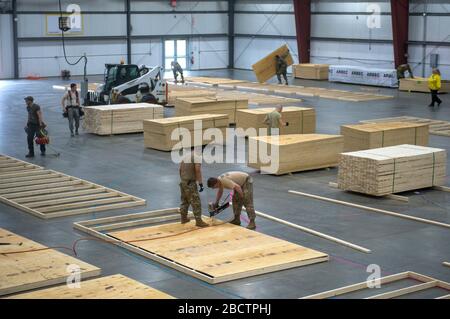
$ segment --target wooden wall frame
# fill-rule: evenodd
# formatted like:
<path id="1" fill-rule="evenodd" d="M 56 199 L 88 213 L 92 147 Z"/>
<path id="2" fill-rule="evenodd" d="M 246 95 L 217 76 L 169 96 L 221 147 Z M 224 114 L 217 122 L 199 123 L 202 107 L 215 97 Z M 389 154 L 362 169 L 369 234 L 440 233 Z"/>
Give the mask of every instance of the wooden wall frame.
<path id="1" fill-rule="evenodd" d="M 380 278 L 380 283 L 381 285 L 407 279 L 412 279 L 421 282 L 420 284 L 409 286 L 408 287 L 373 295 L 363 299 L 389 299 L 437 287 L 448 291 L 449 293 L 434 299 L 450 299 L 450 284 L 449 283 L 410 271 L 396 274 Z M 347 286 L 300 298 L 301 299 L 325 299 L 367 289 L 368 289 L 367 281 Z"/>
<path id="2" fill-rule="evenodd" d="M 38 217 L 45 219 L 89 213 L 129 207 L 146 205 L 146 200 L 75 177 L 51 170 L 7 156 L 0 155 L 0 201 L 9 205 Z"/>

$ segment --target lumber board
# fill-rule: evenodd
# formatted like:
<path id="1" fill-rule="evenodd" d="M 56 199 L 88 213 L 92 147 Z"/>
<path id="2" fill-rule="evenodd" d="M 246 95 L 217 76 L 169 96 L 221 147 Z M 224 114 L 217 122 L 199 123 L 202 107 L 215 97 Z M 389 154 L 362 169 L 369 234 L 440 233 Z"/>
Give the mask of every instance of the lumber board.
<path id="1" fill-rule="evenodd" d="M 412 78 L 414 79 L 408 78 L 400 79 L 400 83 L 399 88 L 400 91 L 415 92 L 430 93 L 430 90 L 428 84 L 428 80 L 427 78 L 419 77 Z M 441 80 L 441 88 L 438 92 L 445 93 L 450 93 L 450 81 L 448 80 Z"/>
<path id="2" fill-rule="evenodd" d="M 312 194 L 290 190 L 289 189 L 289 193 L 297 195 L 315 199 L 333 203 L 356 208 L 364 210 L 370 212 L 375 213 L 379 213 L 391 216 L 405 219 L 423 223 L 432 225 L 446 228 L 450 228 L 450 224 L 448 224 L 436 221 L 404 214 L 394 212 L 362 205 L 357 204 L 338 200 Z"/>
<path id="3" fill-rule="evenodd" d="M 186 224 L 175 223 L 155 224 L 161 222 L 161 217 L 174 218 L 173 214 L 179 212 L 178 208 L 168 210 L 152 212 L 119 216 L 105 220 L 94 220 L 75 223 L 74 227 L 97 237 L 108 239 L 125 248 L 180 271 L 212 284 L 285 269 L 292 268 L 328 260 L 328 255 L 279 239 L 230 224 L 219 224 L 205 228 L 197 228 L 193 221 Z M 133 228 L 103 233 L 95 229 L 98 224 L 101 230 L 107 229 L 112 225 L 113 229 L 120 228 L 120 223 Z M 147 225 L 136 226 L 142 219 L 146 219 Z M 213 221 L 205 217 L 206 222 L 212 223 Z M 150 222 L 152 216 L 155 222 Z"/>
<path id="4" fill-rule="evenodd" d="M 409 202 L 409 198 L 405 196 L 398 195 L 392 194 L 387 194 L 389 195 L 385 195 L 382 197 L 389 199 L 396 200 L 404 202 Z M 330 182 L 327 184 L 331 187 L 335 188 L 339 188 L 338 185 L 339 184 L 334 182 Z"/>
<path id="5" fill-rule="evenodd" d="M 113 275 L 84 281 L 80 282 L 80 288 L 70 288 L 66 285 L 43 289 L 31 292 L 17 294 L 6 298 L 9 299 L 173 299 L 173 297 L 156 289 L 150 287 L 128 277 L 120 274 Z"/>
<path id="6" fill-rule="evenodd" d="M 155 104 L 141 103 L 134 103 L 130 104 L 126 104 L 84 107 L 85 115 L 83 123 L 83 129 L 89 133 L 100 135 L 106 135 L 132 133 L 136 133 L 143 132 L 143 128 L 142 119 L 154 119 L 163 118 L 163 107 Z"/>
<path id="7" fill-rule="evenodd" d="M 450 284 L 443 281 L 439 280 L 410 271 L 405 272 L 383 277 L 379 279 L 379 283 L 383 285 L 408 279 L 413 279 L 422 283 L 409 286 L 404 288 L 373 295 L 364 299 L 390 299 L 412 293 L 438 287 L 450 291 Z M 300 298 L 301 299 L 326 299 L 347 294 L 350 293 L 369 289 L 367 281 L 355 284 L 307 296 Z M 447 296 L 442 296 L 434 299 L 443 299 Z M 376 288 L 371 290 L 376 291 Z"/>
<path id="8" fill-rule="evenodd" d="M 288 106 L 283 108 L 282 114 L 282 120 L 289 125 L 280 128 L 280 135 L 293 134 L 308 134 L 315 133 L 316 125 L 316 114 L 314 108 L 304 107 Z M 241 128 L 244 130 L 253 129 L 257 130 L 257 135 L 259 135 L 259 129 L 268 128 L 268 127 L 264 122 L 266 116 L 276 109 L 274 108 L 256 108 L 258 109 L 238 110 L 237 115 L 236 128 Z"/>
<path id="9" fill-rule="evenodd" d="M 337 166 L 340 154 L 343 150 L 344 141 L 342 136 L 338 135 L 312 134 L 288 134 L 290 135 L 270 136 L 263 136 L 249 137 L 249 148 L 247 162 L 249 167 L 260 170 L 265 173 L 280 175 L 293 172 L 297 172 L 330 167 Z M 263 154 L 269 150 L 271 157 L 269 163 L 266 163 L 266 159 L 260 153 L 260 149 L 264 150 Z"/>
<path id="10" fill-rule="evenodd" d="M 68 265 L 74 264 L 80 267 L 82 278 L 87 278 L 100 275 L 100 269 L 82 261 L 52 249 L 13 254 L 8 255 L 9 252 L 43 249 L 47 247 L 4 229 L 0 228 L 0 241 L 12 245 L 0 245 L 0 295 L 6 295 L 67 282 L 67 278 L 70 273 L 66 270 Z"/>
<path id="11" fill-rule="evenodd" d="M 447 159 L 445 150 L 440 149 L 407 144 L 346 153 L 341 153 L 339 161 L 338 184 L 340 189 L 362 193 L 375 196 L 379 196 L 436 186 L 441 186 L 445 183 Z"/>
<path id="12" fill-rule="evenodd" d="M 329 66 L 328 64 L 319 64 L 306 63 L 302 64 L 294 64 L 292 67 L 293 72 L 293 76 L 296 78 L 306 79 L 319 80 L 328 80 Z"/>
<path id="13" fill-rule="evenodd" d="M 178 150 L 182 148 L 188 148 L 195 146 L 206 145 L 216 141 L 205 137 L 204 132 L 209 129 L 214 129 L 218 130 L 225 136 L 229 121 L 227 114 L 201 114 L 188 116 L 174 117 L 156 120 L 144 120 L 144 143 L 145 147 L 164 151 Z M 184 135 L 184 131 L 189 131 L 189 136 Z"/>
<path id="14" fill-rule="evenodd" d="M 429 138 L 429 129 L 428 124 L 404 122 L 390 122 L 386 123 L 371 123 L 351 125 L 345 125 L 341 126 L 341 133 L 344 137 L 344 151 L 347 152 L 371 149 L 406 144 L 428 146 Z"/>
<path id="15" fill-rule="evenodd" d="M 109 210 L 143 205 L 147 202 L 143 199 L 95 184 L 75 177 L 51 170 L 46 170 L 42 169 L 38 175 L 23 175 L 20 177 L 9 177 L 6 182 L 0 183 L 0 201 L 9 205 L 38 217 L 46 219 Z M 0 154 L 0 158 L 5 157 Z M 23 162 L 18 159 L 17 162 Z"/>
<path id="16" fill-rule="evenodd" d="M 287 54 L 285 60 L 288 66 L 292 65 L 294 62 L 292 57 L 290 53 L 287 45 L 284 45 L 272 52 L 268 55 L 251 66 L 256 76 L 257 80 L 261 83 L 265 82 L 271 78 L 276 75 L 276 62 L 275 55 L 283 56 Z"/>
<path id="17" fill-rule="evenodd" d="M 450 262 L 443 262 L 443 265 L 449 267 L 450 267 Z"/>

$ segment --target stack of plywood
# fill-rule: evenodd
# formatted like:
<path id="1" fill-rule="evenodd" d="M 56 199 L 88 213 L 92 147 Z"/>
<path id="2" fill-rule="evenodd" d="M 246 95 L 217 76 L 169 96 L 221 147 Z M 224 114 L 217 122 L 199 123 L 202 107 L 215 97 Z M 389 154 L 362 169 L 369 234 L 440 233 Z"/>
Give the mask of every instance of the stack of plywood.
<path id="1" fill-rule="evenodd" d="M 248 99 L 236 97 L 193 97 L 191 98 L 178 98 L 175 102 L 175 116 L 186 116 L 204 114 L 224 114 L 228 115 L 229 124 L 236 123 L 236 111 L 239 109 L 248 109 Z"/>
<path id="2" fill-rule="evenodd" d="M 305 64 L 294 64 L 293 67 L 293 74 L 295 78 L 307 79 L 322 80 L 328 80 L 329 66 L 328 64 L 313 64 L 307 63 Z"/>
<path id="3" fill-rule="evenodd" d="M 223 114 L 204 114 L 200 115 L 176 117 L 155 120 L 144 120 L 144 141 L 145 147 L 165 151 L 177 150 L 183 148 L 205 145 L 213 141 L 210 139 L 204 139 L 203 135 L 206 129 L 215 128 L 219 129 L 224 137 L 226 129 L 228 126 L 228 116 Z M 190 133 L 189 138 L 183 136 L 183 129 L 187 129 Z M 201 121 L 201 126 L 199 128 L 195 126 L 195 121 Z M 172 140 L 172 133 L 174 136 L 175 140 Z M 202 138 L 196 138 L 197 135 Z"/>
<path id="4" fill-rule="evenodd" d="M 182 98 L 201 97 L 205 96 L 210 97 L 215 97 L 217 92 L 209 90 L 192 88 L 191 90 L 170 91 L 169 90 L 168 99 L 168 104 L 173 105 L 175 104 L 177 98 Z"/>
<path id="5" fill-rule="evenodd" d="M 439 186 L 444 184 L 446 175 L 446 150 L 406 144 L 363 151 L 345 153 L 341 154 L 339 163 L 338 186 L 340 189 L 378 196 L 435 186 Z"/>
<path id="6" fill-rule="evenodd" d="M 341 126 L 341 133 L 344 137 L 344 152 L 363 150 L 404 144 L 409 144 L 427 146 L 429 137 L 429 129 L 427 124 L 403 122 L 391 122 L 387 123 L 374 123 L 350 125 Z"/>
<path id="7" fill-rule="evenodd" d="M 337 166 L 339 155 L 343 150 L 343 137 L 339 135 L 309 134 L 294 134 L 290 135 L 272 136 L 249 137 L 248 166 L 254 168 L 259 169 L 263 172 L 278 175 L 294 172 Z M 270 160 L 268 163 L 261 157 L 260 148 L 270 153 Z"/>
<path id="8" fill-rule="evenodd" d="M 409 91 L 429 93 L 430 91 L 429 87 L 428 86 L 428 78 L 416 77 L 414 79 L 408 78 L 400 79 L 400 83 L 399 90 L 402 91 Z M 442 80 L 441 83 L 441 87 L 440 92 L 443 93 L 450 93 L 450 81 L 448 80 Z"/>
<path id="9" fill-rule="evenodd" d="M 275 56 L 277 55 L 282 56 L 288 54 L 285 60 L 288 66 L 292 65 L 293 61 L 292 57 L 289 52 L 287 45 L 283 45 L 283 46 L 274 51 L 256 63 L 251 66 L 257 78 L 260 83 L 264 83 L 271 78 L 276 75 L 276 61 Z"/>
<path id="10" fill-rule="evenodd" d="M 143 128 L 142 119 L 156 119 L 163 118 L 163 107 L 159 105 L 143 103 L 136 103 L 134 104 L 102 105 L 103 106 L 90 106 L 84 108 L 85 116 L 83 123 L 83 129 L 89 133 L 101 135 L 132 133 L 143 132 Z"/>
<path id="11" fill-rule="evenodd" d="M 312 108 L 289 106 L 283 108 L 282 115 L 282 120 L 289 125 L 280 128 L 280 134 L 306 134 L 315 133 L 316 121 L 316 117 L 315 110 Z M 236 127 L 246 130 L 250 128 L 254 128 L 257 130 L 261 128 L 267 128 L 267 126 L 264 122 L 266 115 L 267 115 L 276 109 L 273 108 L 260 108 L 256 109 L 238 110 L 237 115 Z"/>

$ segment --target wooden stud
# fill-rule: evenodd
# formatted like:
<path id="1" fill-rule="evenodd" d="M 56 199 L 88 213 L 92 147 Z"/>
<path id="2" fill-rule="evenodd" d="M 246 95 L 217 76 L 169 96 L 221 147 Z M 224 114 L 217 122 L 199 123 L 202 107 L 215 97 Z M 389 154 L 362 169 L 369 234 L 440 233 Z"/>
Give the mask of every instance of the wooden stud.
<path id="1" fill-rule="evenodd" d="M 383 293 L 366 298 L 364 299 L 390 299 L 408 294 L 432 288 L 437 286 L 438 281 L 432 281 L 430 282 L 423 283 L 421 284 L 415 285 L 400 289 Z"/>
<path id="2" fill-rule="evenodd" d="M 297 224 L 292 223 L 276 217 L 257 211 L 256 210 L 256 215 L 267 219 L 273 221 L 277 222 L 290 227 L 294 228 L 319 237 L 339 244 L 365 253 L 371 253 L 371 250 L 334 237 L 328 235 Z"/>
<path id="3" fill-rule="evenodd" d="M 58 205 L 54 205 L 46 207 L 39 207 L 35 209 L 42 213 L 48 213 L 57 211 L 61 211 L 69 209 L 87 207 L 92 207 L 98 205 L 108 204 L 122 202 L 127 202 L 133 199 L 130 195 L 127 197 L 118 197 L 102 199 L 95 200 L 81 201 L 77 201 L 79 202 Z"/>
<path id="4" fill-rule="evenodd" d="M 433 189 L 446 192 L 450 192 L 450 187 L 442 186 L 434 186 Z"/>
<path id="5" fill-rule="evenodd" d="M 25 197 L 16 198 L 15 201 L 22 204 L 27 203 L 35 204 L 41 201 L 46 202 L 50 200 L 54 200 L 56 201 L 59 199 L 63 200 L 66 199 L 71 199 L 81 195 L 102 194 L 110 194 L 104 190 L 106 189 L 94 188 L 86 188 L 88 189 L 76 190 L 68 191 L 59 193 L 55 193 L 47 195 L 41 195 L 37 196 Z"/>
<path id="6" fill-rule="evenodd" d="M 450 224 L 443 223 L 435 221 L 417 217 L 412 216 L 398 213 L 390 211 L 379 209 L 361 205 L 343 201 L 333 199 L 306 193 L 290 190 L 289 193 L 302 196 L 320 200 L 334 203 L 350 207 L 358 208 L 364 210 L 372 212 L 379 213 L 387 215 L 415 221 L 442 227 L 450 228 Z"/>
<path id="7" fill-rule="evenodd" d="M 450 262 L 443 262 L 443 265 L 449 267 L 450 267 Z"/>
<path id="8" fill-rule="evenodd" d="M 104 192 L 100 193 L 82 196 L 76 196 L 58 199 L 47 200 L 41 201 L 31 202 L 27 203 L 27 207 L 34 208 L 46 206 L 50 206 L 64 204 L 68 203 L 84 201 L 89 200 L 93 200 L 105 198 L 115 197 L 118 195 L 112 192 Z"/>
<path id="9" fill-rule="evenodd" d="M 409 202 L 409 198 L 407 197 L 393 194 L 390 194 L 382 196 L 384 198 L 406 202 Z M 338 190 L 338 183 L 333 182 L 329 182 L 328 185 L 333 188 L 337 188 Z"/>

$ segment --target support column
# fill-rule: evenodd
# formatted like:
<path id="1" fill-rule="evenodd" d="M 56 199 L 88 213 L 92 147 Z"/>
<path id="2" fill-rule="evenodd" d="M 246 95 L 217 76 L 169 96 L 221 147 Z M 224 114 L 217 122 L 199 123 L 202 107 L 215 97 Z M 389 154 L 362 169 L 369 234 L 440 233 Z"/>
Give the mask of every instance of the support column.
<path id="1" fill-rule="evenodd" d="M 409 0 L 391 0 L 391 9 L 392 29 L 393 37 L 394 55 L 395 67 L 398 67 L 399 65 L 407 63 L 408 44 L 409 22 Z"/>
<path id="2" fill-rule="evenodd" d="M 235 0 L 232 0 L 228 1 L 228 58 L 229 56 L 228 68 L 230 69 L 234 68 L 234 44 L 235 36 L 234 38 L 235 30 Z"/>
<path id="3" fill-rule="evenodd" d="M 17 4 L 17 0 L 12 0 L 12 21 L 13 43 L 13 49 L 14 71 L 14 78 L 17 79 L 19 78 L 19 63 L 18 42 L 18 27 Z"/>
<path id="4" fill-rule="evenodd" d="M 311 26 L 311 0 L 293 0 L 294 6 L 294 11 L 296 27 L 296 32 L 299 61 L 301 63 L 310 63 L 310 48 Z"/>
<path id="5" fill-rule="evenodd" d="M 131 33 L 132 29 L 131 24 L 131 0 L 124 0 L 126 1 L 125 6 L 126 4 L 126 23 L 127 31 L 126 35 L 127 39 L 127 63 L 130 64 L 132 63 L 132 52 L 131 45 L 132 47 L 131 38 Z"/>

